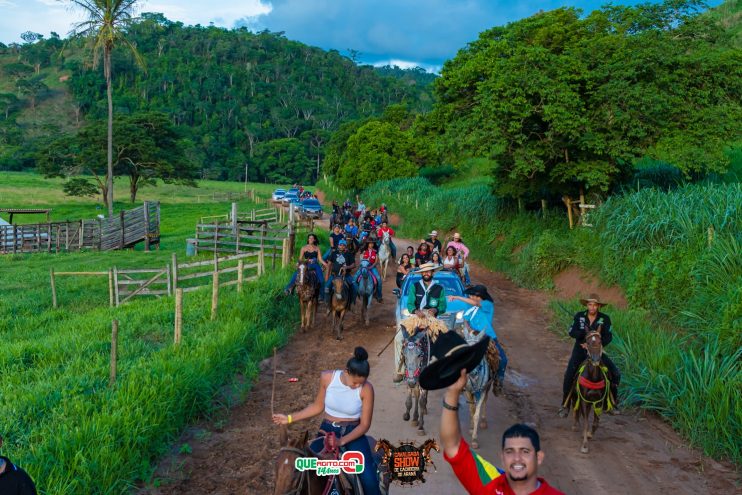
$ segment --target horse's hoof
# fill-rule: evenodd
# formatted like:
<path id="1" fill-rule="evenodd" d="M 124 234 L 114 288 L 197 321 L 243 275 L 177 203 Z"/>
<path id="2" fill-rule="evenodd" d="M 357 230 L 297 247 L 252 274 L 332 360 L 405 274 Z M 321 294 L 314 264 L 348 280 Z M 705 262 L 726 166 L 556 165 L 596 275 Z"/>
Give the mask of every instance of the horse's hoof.
<path id="1" fill-rule="evenodd" d="M 588 432 L 587 434 L 587 438 L 590 439 L 594 438 L 593 437 L 593 433 L 592 432 Z"/>
<path id="2" fill-rule="evenodd" d="M 417 431 L 417 435 L 419 436 L 423 436 L 427 434 L 426 433 L 424 429 L 418 429 Z"/>
<path id="3" fill-rule="evenodd" d="M 412 420 L 411 423 L 412 426 L 417 426 L 418 424 L 418 420 Z"/>
<path id="4" fill-rule="evenodd" d="M 580 448 L 580 452 L 584 454 L 586 454 L 590 451 L 589 450 L 587 446 L 583 446 Z"/>
<path id="5" fill-rule="evenodd" d="M 408 421 L 410 419 L 410 415 L 407 413 L 406 412 L 403 416 L 403 419 L 404 421 Z"/>
<path id="6" fill-rule="evenodd" d="M 478 449 L 479 447 L 479 445 L 477 441 L 476 440 L 472 440 L 471 443 L 471 447 L 474 449 Z"/>
<path id="7" fill-rule="evenodd" d="M 573 431 L 577 431 L 578 428 L 577 425 L 572 425 L 571 430 L 571 431 L 575 432 Z"/>
<path id="8" fill-rule="evenodd" d="M 337 337 L 336 335 L 336 340 L 343 340 L 343 337 L 339 335 Z"/>

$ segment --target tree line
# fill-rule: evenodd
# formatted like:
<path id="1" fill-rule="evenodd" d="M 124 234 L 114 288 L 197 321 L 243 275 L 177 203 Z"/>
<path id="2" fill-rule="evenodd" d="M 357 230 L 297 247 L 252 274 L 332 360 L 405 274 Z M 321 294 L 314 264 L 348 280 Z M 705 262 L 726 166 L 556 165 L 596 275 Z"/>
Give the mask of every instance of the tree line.
<path id="1" fill-rule="evenodd" d="M 395 120 L 387 116 L 346 123 L 329 141 L 325 169 L 343 188 L 364 187 L 375 180 L 415 176 L 432 168 L 449 174 L 477 159 L 491 177 L 497 195 L 527 201 L 588 191 L 603 194 L 654 170 L 659 176 L 692 181 L 728 171 L 733 148 L 742 146 L 742 52 L 738 48 L 738 29 L 703 10 L 702 3 L 691 0 L 670 0 L 660 4 L 646 4 L 629 7 L 610 5 L 585 15 L 575 8 L 561 8 L 484 31 L 446 64 L 434 85 L 435 103 L 432 111 Z"/>

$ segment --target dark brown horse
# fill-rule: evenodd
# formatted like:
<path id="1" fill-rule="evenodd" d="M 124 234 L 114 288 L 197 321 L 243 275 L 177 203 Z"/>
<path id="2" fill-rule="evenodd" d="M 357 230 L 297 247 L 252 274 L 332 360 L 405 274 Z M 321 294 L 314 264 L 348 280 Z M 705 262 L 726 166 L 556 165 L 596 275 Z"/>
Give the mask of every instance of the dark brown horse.
<path id="1" fill-rule="evenodd" d="M 345 270 L 341 269 L 340 275 L 333 278 L 332 285 L 331 301 L 330 306 L 332 313 L 332 320 L 333 330 L 337 340 L 342 340 L 342 335 L 345 313 L 350 308 L 351 293 L 351 289 L 345 281 L 344 276 Z"/>
<path id="2" fill-rule="evenodd" d="M 313 269 L 309 269 L 307 261 L 299 262 L 296 289 L 300 304 L 301 320 L 301 330 L 304 331 L 313 326 L 317 310 L 318 302 L 320 291 L 320 282 L 317 278 Z"/>
<path id="3" fill-rule="evenodd" d="M 583 431 L 583 439 L 580 451 L 588 454 L 588 441 L 598 429 L 600 416 L 603 411 L 610 409 L 611 405 L 609 390 L 608 375 L 601 361 L 602 350 L 601 327 L 595 331 L 589 332 L 586 337 L 586 342 L 582 345 L 587 349 L 588 357 L 579 369 L 573 390 L 568 399 L 568 406 L 574 410 L 574 423 L 572 429 L 576 431 L 581 418 L 584 418 Z M 591 412 L 593 417 L 592 426 L 590 427 L 589 421 Z"/>

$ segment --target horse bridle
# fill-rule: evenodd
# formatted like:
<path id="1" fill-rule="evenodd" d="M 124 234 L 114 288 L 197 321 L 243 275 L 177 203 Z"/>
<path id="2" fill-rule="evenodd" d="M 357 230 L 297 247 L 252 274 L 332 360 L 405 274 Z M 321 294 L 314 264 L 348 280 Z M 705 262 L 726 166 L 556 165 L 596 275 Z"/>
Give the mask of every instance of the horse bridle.
<path id="1" fill-rule="evenodd" d="M 424 330 L 424 335 L 417 339 L 412 338 L 407 341 L 409 342 L 413 342 L 416 347 L 421 349 L 420 355 L 426 355 L 426 360 L 424 365 L 418 366 L 413 377 L 417 378 L 421 372 L 422 368 L 424 368 L 430 361 L 430 344 L 429 340 L 426 342 L 426 346 L 424 349 L 422 343 L 423 339 L 430 339 L 426 330 Z M 408 377 L 409 375 L 409 370 L 405 365 L 405 376 Z"/>

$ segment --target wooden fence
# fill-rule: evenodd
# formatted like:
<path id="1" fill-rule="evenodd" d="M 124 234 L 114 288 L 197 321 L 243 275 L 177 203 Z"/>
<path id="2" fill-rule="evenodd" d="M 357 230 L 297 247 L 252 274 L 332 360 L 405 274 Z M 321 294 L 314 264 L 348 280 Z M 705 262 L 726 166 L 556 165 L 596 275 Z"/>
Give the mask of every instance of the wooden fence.
<path id="1" fill-rule="evenodd" d="M 123 211 L 113 218 L 107 219 L 86 220 L 17 225 L 0 225 L 0 254 L 51 252 L 57 253 L 85 249 L 110 250 L 130 247 L 140 242 L 145 241 L 145 249 L 149 250 L 151 244 L 159 244 L 160 206 L 158 202 L 146 202 L 143 206 L 130 210 Z"/>

